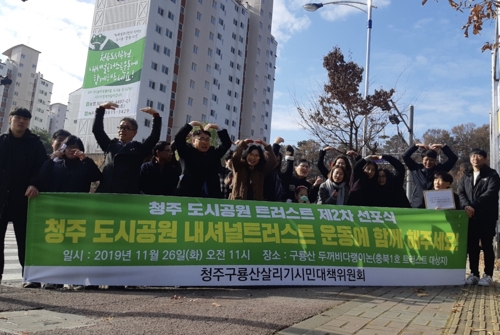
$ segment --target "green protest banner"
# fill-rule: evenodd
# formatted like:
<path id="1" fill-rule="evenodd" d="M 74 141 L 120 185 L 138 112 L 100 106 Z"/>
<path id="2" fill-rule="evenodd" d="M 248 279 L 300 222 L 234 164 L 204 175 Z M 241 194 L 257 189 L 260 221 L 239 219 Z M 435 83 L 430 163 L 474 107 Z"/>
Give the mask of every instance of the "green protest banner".
<path id="1" fill-rule="evenodd" d="M 136 195 L 106 194 L 77 194 L 45 193 L 30 201 L 28 223 L 26 264 L 25 271 L 28 280 L 56 283 L 85 283 L 117 285 L 387 285 L 429 285 L 462 284 L 465 272 L 467 217 L 463 211 L 449 211 L 320 205 Z"/>

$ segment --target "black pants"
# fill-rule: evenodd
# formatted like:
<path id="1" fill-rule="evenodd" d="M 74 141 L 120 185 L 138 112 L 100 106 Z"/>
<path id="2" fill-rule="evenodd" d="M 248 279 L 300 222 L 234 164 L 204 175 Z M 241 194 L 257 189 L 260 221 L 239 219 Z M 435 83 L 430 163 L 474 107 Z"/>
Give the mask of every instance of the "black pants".
<path id="1" fill-rule="evenodd" d="M 479 277 L 479 262 L 480 250 L 483 249 L 485 267 L 484 268 L 484 273 L 488 275 L 493 276 L 494 265 L 495 257 L 493 249 L 493 239 L 495 232 L 495 223 L 489 223 L 486 225 L 482 224 L 480 225 L 473 220 L 469 220 L 468 238 L 467 247 L 468 252 L 470 269 L 473 274 Z M 481 241 L 481 247 L 478 245 Z"/>
<path id="2" fill-rule="evenodd" d="M 5 237 L 6 232 L 9 221 L 13 223 L 14 230 L 16 238 L 18 250 L 18 254 L 19 262 L 23 269 L 24 274 L 25 249 L 26 237 L 27 215 L 27 209 L 19 208 L 12 208 L 12 206 L 6 205 L 0 217 L 0 280 L 3 273 L 5 260 L 4 259 Z"/>

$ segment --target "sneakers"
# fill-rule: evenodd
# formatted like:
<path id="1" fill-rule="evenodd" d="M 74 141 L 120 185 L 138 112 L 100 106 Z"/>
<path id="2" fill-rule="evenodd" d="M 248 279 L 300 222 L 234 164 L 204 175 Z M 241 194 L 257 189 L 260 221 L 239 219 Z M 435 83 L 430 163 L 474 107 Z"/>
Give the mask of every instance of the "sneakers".
<path id="1" fill-rule="evenodd" d="M 489 285 L 493 284 L 493 280 L 491 276 L 486 274 L 483 274 L 483 276 L 477 283 L 478 285 L 483 286 L 491 286 Z"/>
<path id="2" fill-rule="evenodd" d="M 40 288 L 41 286 L 42 285 L 38 282 L 26 282 L 24 283 L 23 284 L 23 288 Z"/>
<path id="3" fill-rule="evenodd" d="M 43 285 L 43 288 L 46 289 L 52 290 L 56 289 L 63 288 L 63 285 L 61 284 L 57 284 L 47 283 Z"/>
<path id="4" fill-rule="evenodd" d="M 471 273 L 466 279 L 465 282 L 465 284 L 469 285 L 473 285 L 478 284 L 479 280 L 480 280 L 478 276 L 475 276 L 475 275 Z"/>

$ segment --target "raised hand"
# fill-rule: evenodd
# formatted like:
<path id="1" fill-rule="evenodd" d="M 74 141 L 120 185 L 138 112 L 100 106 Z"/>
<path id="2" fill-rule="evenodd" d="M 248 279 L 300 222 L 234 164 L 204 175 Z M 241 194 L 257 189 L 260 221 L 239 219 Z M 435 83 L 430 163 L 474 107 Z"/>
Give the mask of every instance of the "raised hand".
<path id="1" fill-rule="evenodd" d="M 140 111 L 141 111 L 148 114 L 155 116 L 155 115 L 158 116 L 159 114 L 156 110 L 151 107 L 143 107 L 145 108 L 141 108 Z"/>
<path id="2" fill-rule="evenodd" d="M 422 143 L 415 143 L 415 146 L 420 147 L 418 148 L 427 149 L 428 151 L 429 147 L 428 146 Z"/>
<path id="3" fill-rule="evenodd" d="M 276 144 L 284 143 L 284 139 L 281 137 L 277 137 L 274 142 Z"/>
<path id="4" fill-rule="evenodd" d="M 442 149 L 444 145 L 442 144 L 430 144 L 429 147 L 429 149 L 433 150 Z"/>
<path id="5" fill-rule="evenodd" d="M 331 151 L 336 149 L 330 146 L 326 146 L 323 150 L 324 151 Z"/>
<path id="6" fill-rule="evenodd" d="M 199 127 L 200 129 L 204 129 L 203 126 L 203 124 L 201 122 L 197 121 L 192 121 L 188 123 L 194 128 L 195 127 Z"/>
<path id="7" fill-rule="evenodd" d="M 354 157 L 360 156 L 359 155 L 356 151 L 352 150 L 350 150 L 346 152 L 346 155 Z"/>
<path id="8" fill-rule="evenodd" d="M 209 131 L 211 129 L 220 130 L 220 127 L 216 124 L 208 123 L 210 124 L 207 124 L 204 128 L 205 131 Z"/>
<path id="9" fill-rule="evenodd" d="M 258 139 L 254 141 L 254 143 L 259 144 L 265 147 L 267 146 L 267 143 L 260 139 Z"/>
<path id="10" fill-rule="evenodd" d="M 110 109 L 114 110 L 119 107 L 119 105 L 115 103 L 111 102 L 107 102 L 105 103 L 100 105 L 99 107 L 106 109 Z"/>

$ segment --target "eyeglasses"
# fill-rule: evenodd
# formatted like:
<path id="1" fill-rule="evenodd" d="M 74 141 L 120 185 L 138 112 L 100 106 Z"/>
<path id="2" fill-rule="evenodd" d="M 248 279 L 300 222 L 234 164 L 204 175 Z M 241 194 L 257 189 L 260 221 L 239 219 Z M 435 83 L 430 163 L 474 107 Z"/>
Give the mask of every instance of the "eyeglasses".
<path id="1" fill-rule="evenodd" d="M 210 138 L 200 137 L 196 137 L 198 138 L 194 138 L 194 139 L 199 141 L 202 142 L 209 142 L 210 140 Z"/>
<path id="2" fill-rule="evenodd" d="M 137 129 L 134 129 L 128 126 L 118 126 L 117 129 L 121 130 L 134 131 Z"/>

